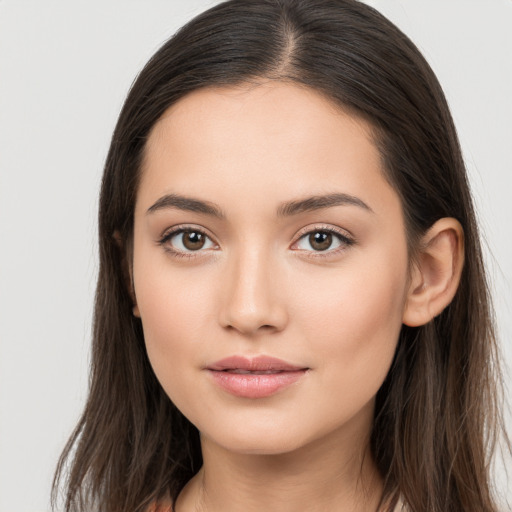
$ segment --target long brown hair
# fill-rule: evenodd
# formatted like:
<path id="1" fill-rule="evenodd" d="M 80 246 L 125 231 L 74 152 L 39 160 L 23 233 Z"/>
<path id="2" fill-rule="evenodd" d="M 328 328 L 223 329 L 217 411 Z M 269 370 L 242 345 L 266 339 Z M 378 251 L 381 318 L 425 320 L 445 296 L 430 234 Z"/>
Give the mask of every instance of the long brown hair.
<path id="1" fill-rule="evenodd" d="M 371 448 L 385 484 L 382 502 L 395 501 L 399 493 L 414 512 L 496 511 L 489 474 L 490 457 L 503 424 L 500 412 L 500 377 L 490 301 L 475 216 L 460 147 L 446 100 L 436 77 L 413 43 L 377 11 L 354 0 L 229 0 L 209 9 L 184 26 L 151 58 L 134 83 L 121 112 L 106 161 L 100 199 L 99 224 L 100 264 L 95 306 L 90 390 L 85 410 L 60 459 L 54 482 L 54 498 L 65 474 L 65 510 L 124 512 L 143 511 L 149 504 L 168 494 L 175 499 L 186 482 L 199 470 L 202 460 L 197 429 L 178 411 L 159 385 L 147 358 L 140 320 L 132 315 L 132 303 L 126 276 L 140 168 L 148 133 L 167 108 L 192 91 L 203 87 L 231 85 L 263 80 L 289 81 L 309 87 L 371 123 L 386 174 L 402 201 L 409 243 L 413 252 L 417 239 L 440 217 L 454 217 L 462 224 L 465 236 L 465 264 L 458 292 L 450 305 L 426 326 L 402 329 L 393 365 L 377 396 Z"/>

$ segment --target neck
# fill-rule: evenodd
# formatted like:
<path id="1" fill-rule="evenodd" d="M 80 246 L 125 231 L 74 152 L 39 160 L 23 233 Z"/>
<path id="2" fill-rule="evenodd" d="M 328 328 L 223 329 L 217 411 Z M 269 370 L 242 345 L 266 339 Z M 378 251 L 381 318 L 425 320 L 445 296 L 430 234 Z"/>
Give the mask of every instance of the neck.
<path id="1" fill-rule="evenodd" d="M 321 511 L 326 512 L 365 512 L 377 510 L 382 491 L 382 482 L 370 452 L 368 439 L 362 440 L 359 432 L 356 436 L 334 431 L 328 436 L 288 453 L 273 455 L 259 455 L 234 453 L 225 449 L 209 439 L 202 437 L 203 467 L 181 493 L 176 505 L 176 512 L 238 512 L 242 510 L 249 512 L 303 512 Z"/>

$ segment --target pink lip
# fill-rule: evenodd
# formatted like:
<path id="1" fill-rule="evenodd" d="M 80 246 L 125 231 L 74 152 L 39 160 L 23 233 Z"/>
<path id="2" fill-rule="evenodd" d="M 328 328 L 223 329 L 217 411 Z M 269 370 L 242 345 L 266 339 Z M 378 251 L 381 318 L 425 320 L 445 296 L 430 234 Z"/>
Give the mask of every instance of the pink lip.
<path id="1" fill-rule="evenodd" d="M 226 391 L 236 396 L 248 398 L 261 398 L 269 396 L 294 383 L 304 376 L 309 368 L 296 366 L 279 359 L 267 356 L 260 356 L 253 358 L 248 358 L 240 356 L 231 356 L 206 367 L 216 384 Z M 239 373 L 241 372 L 253 372 L 251 373 Z M 264 373 L 252 373 L 254 372 L 266 372 Z"/>

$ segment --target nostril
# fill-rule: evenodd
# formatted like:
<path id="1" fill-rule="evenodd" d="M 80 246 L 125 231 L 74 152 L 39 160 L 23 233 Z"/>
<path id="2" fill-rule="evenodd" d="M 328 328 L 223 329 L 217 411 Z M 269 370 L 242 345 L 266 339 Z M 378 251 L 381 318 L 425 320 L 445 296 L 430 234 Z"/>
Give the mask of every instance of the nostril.
<path id="1" fill-rule="evenodd" d="M 229 330 L 237 331 L 245 333 L 250 333 L 250 332 L 254 333 L 263 331 L 268 332 L 272 332 L 278 329 L 277 327 L 269 324 L 266 324 L 258 326 L 254 325 L 252 326 L 233 323 L 228 323 L 225 327 Z"/>

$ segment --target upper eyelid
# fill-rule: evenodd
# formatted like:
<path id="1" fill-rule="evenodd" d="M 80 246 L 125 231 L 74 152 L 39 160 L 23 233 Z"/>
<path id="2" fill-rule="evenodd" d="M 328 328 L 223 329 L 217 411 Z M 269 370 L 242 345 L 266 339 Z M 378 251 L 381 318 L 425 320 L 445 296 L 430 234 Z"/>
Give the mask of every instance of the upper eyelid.
<path id="1" fill-rule="evenodd" d="M 163 248 L 168 253 L 175 257 L 200 258 L 207 251 L 216 250 L 219 246 L 214 237 L 209 234 L 206 229 L 200 227 L 196 227 L 192 225 L 178 225 L 166 229 L 156 241 L 157 245 Z M 170 244 L 170 240 L 176 236 L 187 231 L 197 232 L 200 233 L 209 239 L 215 247 L 210 247 L 206 249 L 202 248 L 196 251 L 191 250 L 187 251 L 177 248 Z"/>
<path id="2" fill-rule="evenodd" d="M 178 225 L 166 228 L 159 237 L 159 241 L 161 242 L 174 236 L 180 233 L 190 231 L 196 231 L 206 236 L 216 244 L 218 245 L 218 243 L 213 235 L 206 229 L 200 226 L 185 224 Z"/>
<path id="3" fill-rule="evenodd" d="M 350 239 L 351 241 L 355 241 L 355 238 L 348 230 L 335 226 L 323 224 L 316 225 L 310 225 L 303 228 L 296 233 L 294 243 L 306 235 L 315 232 L 325 231 L 339 235 L 343 238 Z"/>

